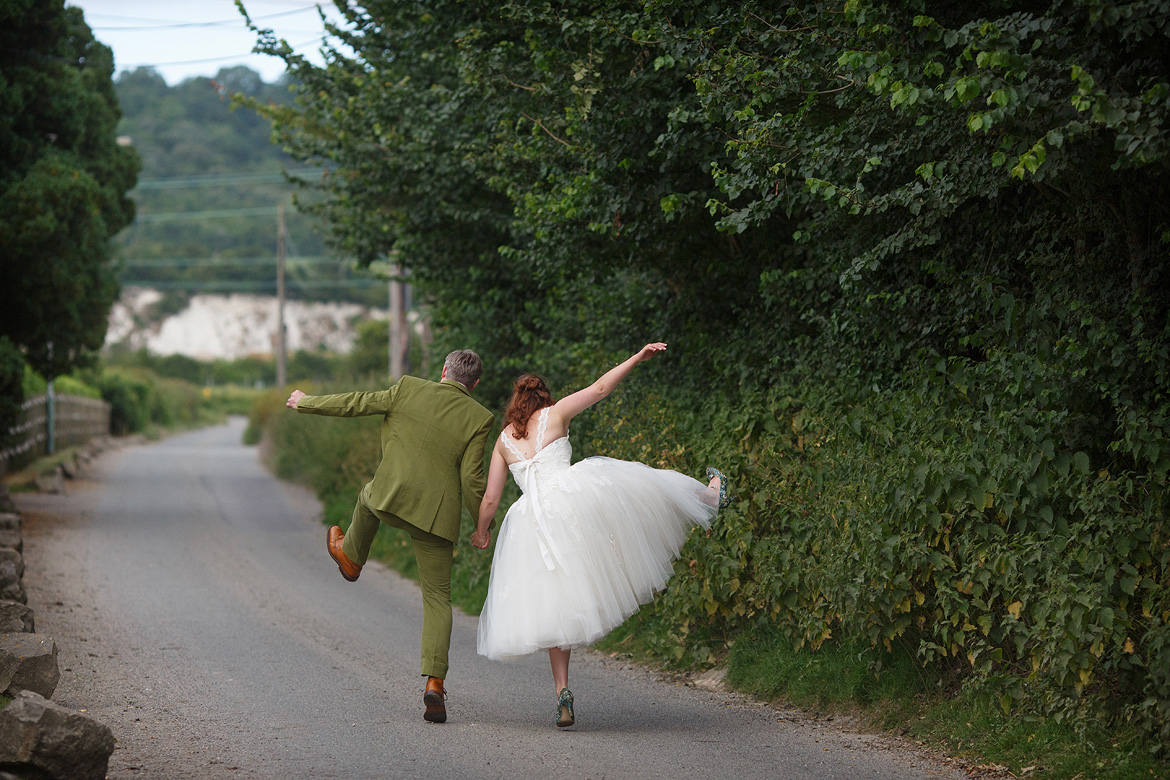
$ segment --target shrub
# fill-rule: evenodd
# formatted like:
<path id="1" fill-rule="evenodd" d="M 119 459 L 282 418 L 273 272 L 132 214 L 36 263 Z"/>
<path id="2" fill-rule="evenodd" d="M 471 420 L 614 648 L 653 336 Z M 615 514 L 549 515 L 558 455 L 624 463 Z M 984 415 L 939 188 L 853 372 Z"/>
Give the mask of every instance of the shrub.
<path id="1" fill-rule="evenodd" d="M 25 366 L 22 354 L 6 337 L 0 336 L 0 448 L 7 444 L 8 432 L 16 424 L 24 398 L 23 384 L 25 372 Z"/>

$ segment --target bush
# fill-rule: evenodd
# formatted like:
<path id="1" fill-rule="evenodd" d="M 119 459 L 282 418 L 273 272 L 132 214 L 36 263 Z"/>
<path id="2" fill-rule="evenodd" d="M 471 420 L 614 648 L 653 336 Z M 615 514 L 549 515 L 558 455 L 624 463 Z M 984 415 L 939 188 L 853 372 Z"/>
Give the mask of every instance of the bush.
<path id="1" fill-rule="evenodd" d="M 111 433 L 116 436 L 123 436 L 144 430 L 150 418 L 149 409 L 152 390 L 145 382 L 133 380 L 117 372 L 106 372 L 97 377 L 98 385 L 101 397 L 111 405 Z"/>
<path id="2" fill-rule="evenodd" d="M 55 392 L 59 394 L 66 394 L 96 399 L 101 397 L 100 391 L 83 380 L 73 376 L 66 375 L 55 378 L 54 385 Z"/>
<path id="3" fill-rule="evenodd" d="M 301 415 L 285 407 L 286 395 L 283 390 L 274 390 L 267 393 L 254 404 L 249 419 L 249 431 L 262 431 L 266 441 L 266 458 L 275 475 L 311 487 L 325 501 L 336 496 L 343 496 L 352 502 L 361 486 L 371 477 L 380 459 L 380 446 L 377 423 L 370 418 L 330 418 L 313 415 Z M 256 433 L 248 433 L 248 440 L 256 439 Z"/>
<path id="4" fill-rule="evenodd" d="M 25 366 L 22 354 L 6 337 L 0 336 L 0 447 L 7 446 L 8 431 L 17 423 L 24 397 L 23 385 L 25 373 Z"/>
<path id="5" fill-rule="evenodd" d="M 111 432 L 115 435 L 148 432 L 153 425 L 162 428 L 190 427 L 219 416 L 208 399 L 204 398 L 203 389 L 183 380 L 162 378 L 147 369 L 135 368 L 97 370 L 86 375 L 87 379 L 99 389 L 102 398 L 111 404 Z"/>

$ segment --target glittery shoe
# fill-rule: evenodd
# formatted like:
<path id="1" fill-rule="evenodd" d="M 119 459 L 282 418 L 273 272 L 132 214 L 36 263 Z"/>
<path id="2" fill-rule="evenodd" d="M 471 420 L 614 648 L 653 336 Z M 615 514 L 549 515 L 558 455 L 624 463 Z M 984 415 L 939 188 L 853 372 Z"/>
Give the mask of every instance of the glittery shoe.
<path id="1" fill-rule="evenodd" d="M 556 727 L 566 727 L 574 725 L 575 719 L 573 709 L 573 696 L 568 688 L 563 688 L 560 692 L 558 701 Z"/>
<path id="2" fill-rule="evenodd" d="M 735 496 L 729 495 L 727 487 L 728 479 L 726 475 L 718 469 L 713 467 L 708 467 L 706 471 L 708 481 L 714 478 L 718 477 L 720 480 L 718 508 L 722 509 L 727 507 L 735 498 Z"/>

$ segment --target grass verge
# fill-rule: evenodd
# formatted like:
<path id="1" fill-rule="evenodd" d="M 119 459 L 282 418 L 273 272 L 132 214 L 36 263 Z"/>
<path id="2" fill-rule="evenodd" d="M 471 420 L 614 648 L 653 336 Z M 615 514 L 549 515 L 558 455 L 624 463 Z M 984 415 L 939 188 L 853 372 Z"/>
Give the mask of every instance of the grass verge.
<path id="1" fill-rule="evenodd" d="M 1006 767 L 1016 777 L 1037 780 L 1150 780 L 1170 777 L 1170 766 L 1150 754 L 1150 743 L 1133 730 L 1119 730 L 1109 724 L 1088 722 L 1076 726 L 1026 714 L 1006 714 L 992 698 L 964 688 L 953 678 L 936 670 L 922 669 L 911 652 L 897 647 L 892 653 L 855 645 L 826 643 L 819 651 L 797 650 L 777 631 L 756 628 L 751 634 L 737 637 L 724 659 L 727 685 L 760 700 L 792 704 L 815 714 L 850 715 L 862 728 L 904 736 L 951 756 Z M 631 653 L 635 661 L 651 665 L 663 663 L 648 640 L 658 630 L 652 608 L 637 614 L 598 645 L 603 651 Z"/>
<path id="2" fill-rule="evenodd" d="M 18 492 L 32 489 L 38 476 L 54 469 L 59 465 L 73 459 L 81 447 L 71 447 L 59 451 L 51 455 L 42 457 L 22 468 L 4 475 L 0 478 L 0 482 L 8 487 L 11 492 Z"/>

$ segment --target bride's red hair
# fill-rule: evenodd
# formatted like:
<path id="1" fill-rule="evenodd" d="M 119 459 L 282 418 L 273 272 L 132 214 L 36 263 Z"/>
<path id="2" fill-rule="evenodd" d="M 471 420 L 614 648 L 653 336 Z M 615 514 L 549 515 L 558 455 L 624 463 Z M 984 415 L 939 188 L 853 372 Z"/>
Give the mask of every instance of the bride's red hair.
<path id="1" fill-rule="evenodd" d="M 537 410 L 553 404 L 551 393 L 545 380 L 540 376 L 533 374 L 522 374 L 514 383 L 512 395 L 505 412 L 505 425 L 512 424 L 514 438 L 522 439 L 526 437 L 528 421 Z"/>

